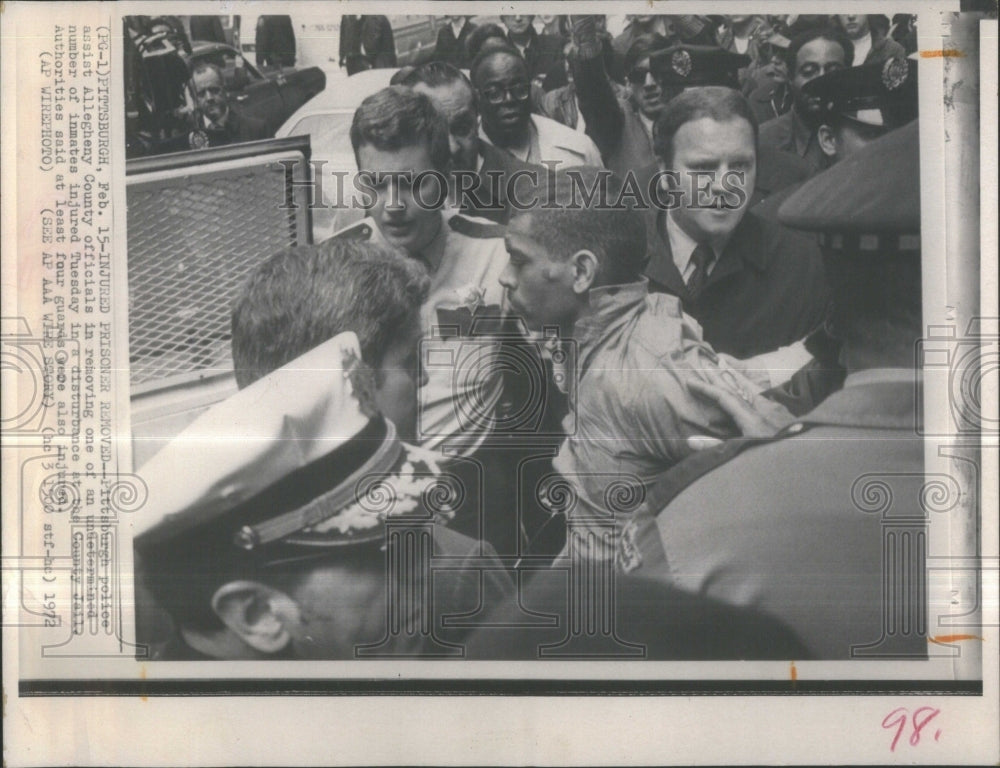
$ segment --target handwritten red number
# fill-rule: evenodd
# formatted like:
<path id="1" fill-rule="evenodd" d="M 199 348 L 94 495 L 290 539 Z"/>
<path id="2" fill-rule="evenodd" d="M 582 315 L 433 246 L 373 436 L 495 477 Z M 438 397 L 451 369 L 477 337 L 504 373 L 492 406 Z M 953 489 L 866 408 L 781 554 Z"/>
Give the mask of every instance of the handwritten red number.
<path id="1" fill-rule="evenodd" d="M 926 706 L 913 711 L 912 722 L 913 730 L 909 738 L 910 746 L 917 746 L 920 742 L 921 731 L 930 721 L 940 713 L 939 709 Z M 890 746 L 890 751 L 894 751 L 905 729 L 908 716 L 907 708 L 901 707 L 889 713 L 882 721 L 882 727 L 887 729 L 896 728 L 896 732 Z M 940 729 L 935 732 L 934 738 L 936 742 L 939 738 L 941 733 Z"/>
<path id="2" fill-rule="evenodd" d="M 912 717 L 913 727 L 913 733 L 910 738 L 910 745 L 915 746 L 920 742 L 920 733 L 923 727 L 935 717 L 939 714 L 939 710 L 931 707 L 921 707 L 914 712 Z M 921 718 L 921 713 L 925 713 Z"/>
<path id="3" fill-rule="evenodd" d="M 882 728 L 890 728 L 898 726 L 897 731 L 893 739 L 890 747 L 890 751 L 894 751 L 899 739 L 902 734 L 907 719 L 906 708 L 897 708 L 891 712 L 882 720 Z"/>

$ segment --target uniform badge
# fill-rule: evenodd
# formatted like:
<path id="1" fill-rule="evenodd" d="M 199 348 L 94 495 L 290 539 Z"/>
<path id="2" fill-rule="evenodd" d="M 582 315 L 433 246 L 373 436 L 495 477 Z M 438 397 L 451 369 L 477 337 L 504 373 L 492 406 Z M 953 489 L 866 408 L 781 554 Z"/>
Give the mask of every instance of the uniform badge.
<path id="1" fill-rule="evenodd" d="M 885 62 L 882 72 L 882 83 L 888 91 L 893 91 L 899 88 L 908 79 L 909 71 L 907 62 L 901 58 L 890 58 Z"/>
<path id="2" fill-rule="evenodd" d="M 207 147 L 209 144 L 208 136 L 204 130 L 194 130 L 189 135 L 189 144 L 192 149 L 199 149 Z"/>
<path id="3" fill-rule="evenodd" d="M 684 50 L 679 50 L 674 53 L 671 58 L 671 65 L 673 70 L 681 77 L 687 78 L 690 74 L 692 69 L 692 62 L 690 54 Z"/>

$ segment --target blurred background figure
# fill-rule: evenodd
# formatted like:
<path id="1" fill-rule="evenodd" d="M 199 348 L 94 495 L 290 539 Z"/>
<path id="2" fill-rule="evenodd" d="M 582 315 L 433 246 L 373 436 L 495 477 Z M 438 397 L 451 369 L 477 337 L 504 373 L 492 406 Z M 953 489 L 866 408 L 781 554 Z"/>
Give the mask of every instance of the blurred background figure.
<path id="1" fill-rule="evenodd" d="M 286 15 L 263 15 L 258 18 L 255 35 L 256 64 L 262 68 L 281 68 L 294 66 L 296 59 L 296 44 L 294 31 L 290 17 Z"/>
<path id="2" fill-rule="evenodd" d="M 345 15 L 341 18 L 339 59 L 341 67 L 346 68 L 348 76 L 367 69 L 380 68 L 393 68 L 397 66 L 397 61 L 393 31 L 388 17 L 372 15 Z"/>
<path id="3" fill-rule="evenodd" d="M 803 93 L 803 88 L 809 81 L 835 70 L 849 67 L 854 53 L 852 44 L 839 27 L 828 26 L 808 30 L 793 38 L 786 54 L 788 64 L 791 107 L 787 112 L 762 124 L 760 128 L 759 146 L 793 154 L 807 161 L 815 173 L 825 167 L 825 157 L 815 138 L 817 105 Z"/>
<path id="4" fill-rule="evenodd" d="M 547 73 L 562 61 L 563 54 L 563 39 L 557 35 L 541 34 L 537 32 L 533 25 L 535 17 L 531 15 L 507 15 L 499 17 L 507 30 L 507 40 L 523 57 L 529 78 L 533 82 L 544 88 Z"/>
<path id="5" fill-rule="evenodd" d="M 467 42 L 470 36 L 477 26 L 471 22 L 471 16 L 443 16 L 444 24 L 439 30 L 432 60 L 447 63 L 459 69 L 468 69 L 472 60 L 467 49 Z"/>
<path id="6" fill-rule="evenodd" d="M 883 15 L 848 14 L 836 16 L 840 26 L 851 41 L 854 48 L 854 55 L 851 63 L 855 66 L 884 61 L 890 58 L 906 56 L 906 52 L 903 47 L 889 36 L 890 23 L 888 18 Z"/>

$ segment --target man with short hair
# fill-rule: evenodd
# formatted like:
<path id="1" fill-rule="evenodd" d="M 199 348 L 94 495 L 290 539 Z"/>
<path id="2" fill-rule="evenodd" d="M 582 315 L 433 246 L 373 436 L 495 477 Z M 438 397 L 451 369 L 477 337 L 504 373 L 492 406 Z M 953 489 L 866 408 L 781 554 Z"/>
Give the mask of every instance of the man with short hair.
<path id="1" fill-rule="evenodd" d="M 850 42 L 840 29 L 827 27 L 810 29 L 794 38 L 786 52 L 789 74 L 788 84 L 792 95 L 792 107 L 787 113 L 761 124 L 759 140 L 760 146 L 791 153 L 805 159 L 816 173 L 825 167 L 824 155 L 819 147 L 815 134 L 816 107 L 806 96 L 803 90 L 806 83 L 829 72 L 851 66 L 853 48 Z"/>
<path id="2" fill-rule="evenodd" d="M 580 500 L 567 514 L 589 531 L 591 523 L 612 523 L 619 532 L 630 516 L 616 509 L 605 493 L 611 477 L 627 484 L 640 499 L 645 486 L 691 452 L 686 439 L 694 435 L 732 436 L 735 432 L 732 423 L 714 406 L 705 407 L 688 392 L 690 380 L 715 380 L 711 373 L 727 377 L 740 396 L 751 397 L 759 390 L 715 354 L 676 297 L 649 293 L 641 274 L 645 258 L 645 232 L 641 213 L 618 203 L 623 189 L 622 181 L 598 168 L 582 167 L 557 173 L 542 192 L 540 206 L 514 213 L 505 238 L 510 260 L 500 279 L 507 291 L 511 314 L 523 317 L 529 327 L 553 340 L 552 359 L 580 377 L 557 376 L 574 406 L 563 427 L 567 435 L 553 464 Z M 578 554 L 598 560 L 608 559 L 600 524 L 595 526 L 593 547 Z M 595 191 L 600 204 L 581 204 L 580 190 Z M 770 403 L 760 402 L 762 408 L 781 411 Z"/>
<path id="3" fill-rule="evenodd" d="M 482 120 L 481 135 L 497 147 L 530 164 L 557 163 L 563 167 L 582 164 L 602 165 L 600 153 L 591 139 L 553 120 L 531 113 L 531 88 L 529 74 L 524 61 L 515 49 L 508 48 L 484 50 L 472 64 L 471 79 L 476 88 Z"/>
<path id="4" fill-rule="evenodd" d="M 150 499 L 137 516 L 135 543 L 140 584 L 173 616 L 178 633 L 154 651 L 154 659 L 351 659 L 369 654 L 412 655 L 442 652 L 441 615 L 476 610 L 483 596 L 481 579 L 488 579 L 489 595 L 504 595 L 510 588 L 489 547 L 444 527 L 456 509 L 432 490 L 449 482 L 432 455 L 400 442 L 394 422 L 413 410 L 417 380 L 415 320 L 429 284 L 422 269 L 402 256 L 370 245 L 335 240 L 281 251 L 255 270 L 233 313 L 233 345 L 240 392 L 208 410 L 142 468 Z M 421 538 L 435 554 L 468 566 L 465 570 L 434 574 L 432 601 L 430 563 L 401 572 L 392 564 L 401 556 L 399 531 Z M 430 634 L 399 631 L 407 625 L 431 628 Z M 488 567 L 481 573 L 473 569 L 476 561 Z"/>
<path id="5" fill-rule="evenodd" d="M 756 216 L 749 208 L 757 182 L 757 125 L 746 99 L 731 88 L 708 86 L 691 89 L 674 98 L 656 125 L 656 150 L 665 191 L 662 208 L 652 208 L 647 216 L 648 262 L 645 272 L 654 288 L 680 297 L 685 310 L 701 324 L 705 340 L 717 350 L 741 358 L 757 356 L 797 342 L 822 323 L 828 298 L 821 257 L 814 241 Z"/>
<path id="6" fill-rule="evenodd" d="M 221 146 L 228 144 L 265 139 L 271 136 L 264 122 L 239 113 L 231 107 L 224 83 L 224 76 L 217 65 L 206 62 L 200 62 L 194 66 L 191 77 L 191 87 L 195 97 L 198 124 L 190 138 L 192 148 Z"/>
<path id="7" fill-rule="evenodd" d="M 860 66 L 864 64 L 879 63 L 891 58 L 901 58 L 906 56 L 906 52 L 902 45 L 888 35 L 889 24 L 887 17 L 881 15 L 841 14 L 836 17 L 838 23 L 851 41 L 853 48 L 853 57 L 851 62 L 852 66 Z"/>
<path id="8" fill-rule="evenodd" d="M 420 326 L 430 344 L 460 347 L 475 314 L 500 317 L 504 296 L 498 278 L 506 262 L 501 228 L 493 222 L 464 215 L 447 207 L 447 177 L 451 158 L 447 123 L 428 97 L 403 86 L 390 86 L 365 99 L 355 114 L 350 133 L 362 183 L 368 188 L 368 218 L 332 236 L 336 238 L 388 243 L 424 265 L 431 277 L 431 288 L 421 311 Z M 430 381 L 421 391 L 417 441 L 424 447 L 438 448 L 457 439 L 463 442 L 462 453 L 471 454 L 490 435 L 488 430 L 470 432 L 462 416 L 470 410 L 487 414 L 499 403 L 502 389 L 502 373 L 487 371 L 484 377 L 458 377 L 453 369 L 439 366 L 429 369 Z M 442 330 L 456 327 L 460 330 L 443 338 Z M 469 322 L 457 322 L 456 316 L 468 317 Z"/>
<path id="9" fill-rule="evenodd" d="M 525 163 L 509 153 L 498 149 L 480 136 L 480 119 L 473 85 L 462 72 L 449 64 L 435 61 L 419 66 L 406 76 L 401 83 L 429 97 L 448 124 L 454 194 L 461 193 L 461 199 L 456 201 L 462 211 L 501 223 L 509 221 L 511 206 L 508 187 L 519 189 L 522 199 L 528 200 L 532 173 L 538 179 L 546 170 L 540 166 Z M 473 183 L 469 186 L 463 181 L 460 185 L 457 176 L 463 174 L 476 174 Z"/>
<path id="10" fill-rule="evenodd" d="M 803 640 L 809 657 L 818 659 L 925 658 L 928 646 L 924 622 L 896 623 L 894 632 L 885 630 L 894 617 L 921 617 L 926 612 L 924 539 L 928 510 L 923 502 L 925 441 L 917 429 L 923 384 L 916 357 L 923 332 L 921 300 L 919 130 L 916 122 L 887 134 L 803 185 L 778 211 L 783 222 L 819 234 L 833 285 L 831 327 L 842 344 L 841 357 L 848 371 L 844 387 L 769 439 L 734 440 L 692 471 L 689 464 L 680 466 L 664 483 L 670 487 L 668 502 L 649 519 L 637 517 L 634 541 L 639 574 L 661 579 L 664 585 L 736 606 L 752 606 L 781 620 Z M 716 393 L 714 400 L 740 411 L 744 406 L 726 393 Z"/>

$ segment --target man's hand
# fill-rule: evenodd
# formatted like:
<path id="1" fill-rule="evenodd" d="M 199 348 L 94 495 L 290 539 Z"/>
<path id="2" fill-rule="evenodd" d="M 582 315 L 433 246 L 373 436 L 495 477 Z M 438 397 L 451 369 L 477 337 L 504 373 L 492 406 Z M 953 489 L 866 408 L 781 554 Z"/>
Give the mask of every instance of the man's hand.
<path id="1" fill-rule="evenodd" d="M 730 370 L 707 369 L 703 372 L 708 381 L 697 379 L 688 382 L 688 387 L 693 394 L 717 406 L 732 419 L 743 437 L 764 438 L 771 437 L 794 420 L 793 415 L 782 406 L 760 395 L 753 383 Z M 719 444 L 721 440 L 707 436 L 693 436 L 686 441 L 692 450 L 702 450 Z"/>

